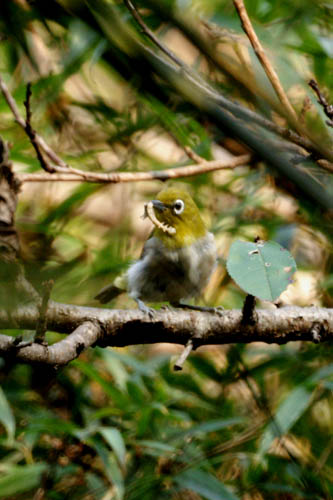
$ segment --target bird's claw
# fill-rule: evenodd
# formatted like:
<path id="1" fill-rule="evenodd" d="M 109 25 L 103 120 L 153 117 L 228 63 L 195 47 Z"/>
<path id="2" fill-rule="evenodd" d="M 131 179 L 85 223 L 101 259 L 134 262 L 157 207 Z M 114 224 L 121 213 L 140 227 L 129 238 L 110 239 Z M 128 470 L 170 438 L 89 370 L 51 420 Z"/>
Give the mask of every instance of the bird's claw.
<path id="1" fill-rule="evenodd" d="M 224 313 L 225 310 L 223 306 L 216 306 L 218 307 L 214 307 L 214 313 L 221 317 L 225 314 Z"/>
<path id="2" fill-rule="evenodd" d="M 136 299 L 138 306 L 139 310 L 145 314 L 148 315 L 150 319 L 153 319 L 155 317 L 156 311 L 152 308 L 148 307 L 142 300 Z"/>
<path id="3" fill-rule="evenodd" d="M 216 314 L 220 316 L 223 316 L 224 310 L 223 306 L 212 307 L 206 306 L 198 306 L 189 304 L 179 303 L 172 303 L 171 305 L 174 307 L 179 308 L 193 310 L 204 312 L 206 312 Z"/>
<path id="4" fill-rule="evenodd" d="M 156 311 L 154 309 L 147 307 L 147 313 L 150 319 L 153 319 L 155 317 Z"/>
<path id="5" fill-rule="evenodd" d="M 147 306 L 143 307 L 139 307 L 139 308 L 144 314 L 148 315 L 149 318 L 152 319 L 155 317 L 156 311 L 154 309 Z"/>
<path id="6" fill-rule="evenodd" d="M 167 304 L 163 305 L 161 308 L 161 310 L 166 311 L 172 311 L 173 309 L 173 307 Z"/>
<path id="7" fill-rule="evenodd" d="M 218 306 L 214 307 L 202 307 L 200 310 L 214 314 L 218 315 L 218 316 L 222 317 L 224 313 L 224 309 L 223 306 Z"/>

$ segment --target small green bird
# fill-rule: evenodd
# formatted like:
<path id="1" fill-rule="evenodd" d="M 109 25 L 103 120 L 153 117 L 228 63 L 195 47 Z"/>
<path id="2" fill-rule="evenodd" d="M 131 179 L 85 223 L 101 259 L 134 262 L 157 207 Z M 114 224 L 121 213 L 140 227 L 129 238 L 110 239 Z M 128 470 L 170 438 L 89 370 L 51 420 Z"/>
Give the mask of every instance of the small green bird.
<path id="1" fill-rule="evenodd" d="M 144 217 L 149 217 L 155 227 L 144 246 L 140 259 L 133 263 L 125 273 L 120 276 L 111 284 L 103 288 L 95 298 L 102 303 L 106 303 L 121 293 L 127 291 L 130 297 L 136 301 L 140 310 L 152 317 L 155 311 L 146 305 L 144 301 L 153 302 L 168 301 L 172 306 L 215 312 L 216 308 L 194 306 L 182 303 L 182 300 L 194 297 L 198 297 L 208 281 L 216 265 L 217 259 L 216 247 L 213 234 L 208 231 L 202 219 L 198 208 L 187 191 L 174 187 L 170 187 L 161 191 L 155 199 L 145 204 L 145 210 Z"/>

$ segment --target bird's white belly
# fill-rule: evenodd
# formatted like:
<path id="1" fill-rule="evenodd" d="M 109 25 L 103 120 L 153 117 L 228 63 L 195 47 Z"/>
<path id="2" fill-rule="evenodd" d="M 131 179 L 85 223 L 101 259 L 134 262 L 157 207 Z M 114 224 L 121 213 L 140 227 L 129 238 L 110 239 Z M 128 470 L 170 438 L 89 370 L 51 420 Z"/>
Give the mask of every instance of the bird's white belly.
<path id="1" fill-rule="evenodd" d="M 178 302 L 184 299 L 199 295 L 207 283 L 216 263 L 216 250 L 214 238 L 211 232 L 191 245 L 180 249 L 172 250 L 166 248 L 158 238 L 152 238 L 146 243 L 143 257 L 129 268 L 127 275 L 129 293 L 131 297 L 154 302 L 161 301 Z"/>

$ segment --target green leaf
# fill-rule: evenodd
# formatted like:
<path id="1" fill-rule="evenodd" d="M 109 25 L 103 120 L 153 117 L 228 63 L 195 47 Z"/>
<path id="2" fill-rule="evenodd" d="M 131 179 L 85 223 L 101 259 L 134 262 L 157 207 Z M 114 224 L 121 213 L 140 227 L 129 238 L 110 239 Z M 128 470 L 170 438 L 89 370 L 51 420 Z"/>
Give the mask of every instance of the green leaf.
<path id="1" fill-rule="evenodd" d="M 195 435 L 200 433 L 204 433 L 205 435 L 210 432 L 215 432 L 224 429 L 233 425 L 243 423 L 244 419 L 240 417 L 236 417 L 228 419 L 217 419 L 204 422 L 193 426 L 189 429 L 181 433 L 181 436 L 186 436 L 186 437 Z M 177 433 L 177 439 L 179 436 Z"/>
<path id="2" fill-rule="evenodd" d="M 105 474 L 108 478 L 110 482 L 115 486 L 115 490 L 114 500 L 123 500 L 125 491 L 124 481 L 122 472 L 113 454 L 109 452 L 107 448 L 97 439 L 93 438 L 89 444 L 95 448 L 102 461 L 105 470 Z"/>
<path id="3" fill-rule="evenodd" d="M 273 421 L 269 424 L 262 437 L 259 449 L 259 453 L 261 456 L 266 453 L 275 437 L 279 437 L 288 432 L 309 406 L 314 389 L 318 383 L 333 375 L 333 364 L 331 363 L 325 366 L 324 366 L 319 369 L 301 385 L 297 387 L 289 393 L 288 397 L 282 402 L 277 411 Z M 323 386 L 327 387 L 327 382 Z"/>
<path id="4" fill-rule="evenodd" d="M 189 489 L 201 495 L 208 500 L 239 500 L 239 497 L 234 494 L 221 482 L 212 475 L 205 472 L 199 469 L 190 469 L 175 477 L 175 482 L 179 485 L 181 489 Z"/>
<path id="5" fill-rule="evenodd" d="M 142 446 L 146 448 L 154 450 L 158 452 L 158 456 L 160 456 L 165 453 L 170 453 L 174 454 L 178 452 L 178 451 L 177 447 L 172 446 L 168 444 L 159 441 L 149 440 L 137 440 L 136 443 L 137 445 Z"/>
<path id="6" fill-rule="evenodd" d="M 268 426 L 263 435 L 259 447 L 259 455 L 263 456 L 268 450 L 275 437 L 280 437 L 291 429 L 296 422 L 302 415 L 309 405 L 312 397 L 312 391 L 303 385 L 297 387 L 289 393 L 288 397 L 282 402 L 277 411 L 274 418 Z"/>
<path id="7" fill-rule="evenodd" d="M 129 375 L 124 364 L 120 358 L 115 355 L 111 349 L 103 349 L 101 355 L 105 363 L 105 365 L 112 376 L 115 384 L 120 390 L 124 391 L 126 388 L 126 384 L 128 380 Z"/>
<path id="8" fill-rule="evenodd" d="M 287 250 L 277 243 L 272 241 L 264 242 L 260 241 L 256 243 L 249 242 L 245 242 L 237 240 L 232 244 L 227 262 L 227 269 L 230 275 L 241 288 L 248 293 L 263 300 L 275 301 L 292 281 L 292 276 L 296 270 L 296 264 L 292 255 Z"/>
<path id="9" fill-rule="evenodd" d="M 0 498 L 7 498 L 10 496 L 25 492 L 37 487 L 40 485 L 41 475 L 47 468 L 47 464 L 32 464 L 34 465 L 18 466 L 11 466 L 7 471 L 7 472 L 0 477 Z"/>
<path id="10" fill-rule="evenodd" d="M 319 369 L 310 377 L 309 381 L 311 384 L 315 384 L 329 377 L 333 377 L 333 362 L 329 364 L 324 366 Z"/>
<path id="11" fill-rule="evenodd" d="M 111 427 L 102 427 L 99 431 L 105 440 L 114 452 L 122 468 L 125 464 L 126 454 L 126 450 L 125 446 L 124 441 L 121 434 L 117 428 Z"/>
<path id="12" fill-rule="evenodd" d="M 103 390 L 120 408 L 124 409 L 128 406 L 129 402 L 124 394 L 119 390 L 103 378 L 95 368 L 95 367 L 86 363 L 82 362 L 78 360 L 74 360 L 72 365 L 77 367 L 81 372 L 91 379 L 99 383 Z"/>
<path id="13" fill-rule="evenodd" d="M 8 439 L 12 442 L 14 439 L 16 425 L 14 416 L 6 397 L 1 387 L 0 388 L 0 421 L 5 428 L 8 436 Z"/>

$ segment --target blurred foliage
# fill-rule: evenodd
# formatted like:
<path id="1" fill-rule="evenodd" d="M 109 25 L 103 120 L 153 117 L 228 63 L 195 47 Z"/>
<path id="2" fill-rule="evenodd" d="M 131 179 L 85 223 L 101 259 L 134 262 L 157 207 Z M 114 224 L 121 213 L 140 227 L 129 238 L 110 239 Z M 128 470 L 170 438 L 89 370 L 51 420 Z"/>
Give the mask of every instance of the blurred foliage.
<path id="1" fill-rule="evenodd" d="M 329 347 L 296 343 L 286 346 L 242 345 L 201 348 L 188 359 L 183 373 L 172 373 L 170 357 L 180 349 L 162 345 L 121 349 L 91 349 L 62 370 L 16 364 L 14 357 L 0 362 L 0 499 L 116 499 L 209 499 L 333 499 L 332 412 L 333 369 Z M 183 150 L 186 145 L 207 159 L 245 152 L 245 145 L 200 104 L 185 96 L 131 40 L 132 33 L 153 51 L 157 50 L 141 31 L 122 2 L 86 2 L 79 0 L 8 0 L 0 5 L 0 71 L 23 114 L 26 82 L 32 81 L 32 125 L 63 158 L 76 168 L 105 172 L 155 170 L 191 163 Z M 16 216 L 27 276 L 38 289 L 44 280 L 54 279 L 53 300 L 94 306 L 94 294 L 139 255 L 151 227 L 141 217 L 144 202 L 156 194 L 163 184 L 154 180 L 146 183 L 109 185 L 69 183 L 24 183 Z M 331 247 L 332 225 L 319 200 L 307 196 L 294 181 L 258 159 L 252 165 L 181 180 L 187 185 L 215 234 L 222 265 L 232 242 L 238 238 L 252 241 L 256 237 L 273 240 L 292 251 L 298 266 L 295 282 L 280 299 L 293 304 L 332 306 L 333 268 Z M 284 124 L 278 103 L 241 30 L 231 1 L 149 1 L 136 3 L 146 23 L 173 50 L 224 95 Z M 248 0 L 249 14 L 310 134 L 323 151 L 330 150 L 333 139 L 322 112 L 305 81 L 313 75 L 333 103 L 332 32 L 333 8 L 329 1 Z M 15 122 L 4 100 L 0 99 L 0 135 L 11 143 L 11 157 L 16 171 L 33 172 L 41 169 L 27 138 Z M 245 295 L 230 279 L 221 264 L 206 291 L 205 302 L 230 308 L 241 307 Z M 302 166 L 324 188 L 332 184 L 331 174 Z M 123 295 L 109 307 L 133 307 L 133 303 Z M 48 341 L 54 342 L 62 336 L 48 331 Z"/>

